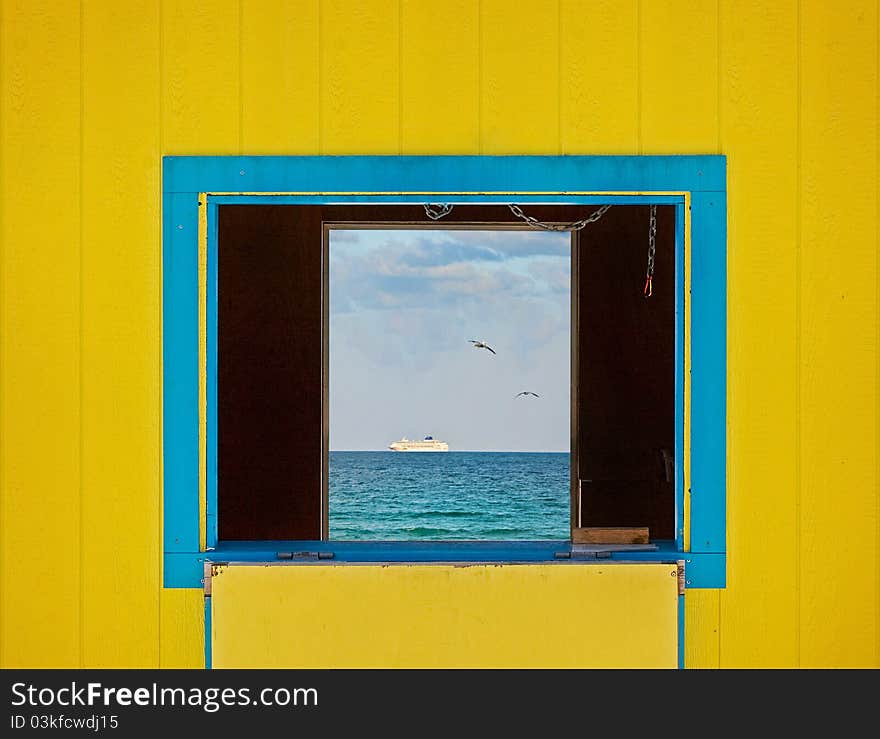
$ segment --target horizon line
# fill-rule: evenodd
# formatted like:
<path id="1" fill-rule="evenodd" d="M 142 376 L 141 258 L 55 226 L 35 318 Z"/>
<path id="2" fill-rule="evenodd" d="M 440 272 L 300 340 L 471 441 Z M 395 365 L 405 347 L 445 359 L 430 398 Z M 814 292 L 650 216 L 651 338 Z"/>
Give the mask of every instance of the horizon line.
<path id="1" fill-rule="evenodd" d="M 414 452 L 417 453 L 454 453 L 458 452 L 477 453 L 570 453 L 571 449 L 557 450 L 531 450 L 509 449 L 456 449 L 443 452 Z M 393 452 L 393 450 L 386 448 L 371 448 L 369 449 L 330 449 L 329 452 L 386 452 L 399 454 L 408 452 Z"/>

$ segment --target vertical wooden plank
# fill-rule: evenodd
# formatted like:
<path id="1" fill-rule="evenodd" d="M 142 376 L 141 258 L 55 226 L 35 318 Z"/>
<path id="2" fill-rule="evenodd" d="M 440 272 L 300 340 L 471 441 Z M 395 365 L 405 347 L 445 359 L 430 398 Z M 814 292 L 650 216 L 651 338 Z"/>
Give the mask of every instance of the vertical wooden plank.
<path id="1" fill-rule="evenodd" d="M 321 65 L 320 76 L 321 154 L 397 154 L 400 142 L 398 0 L 371 0 L 354 4 L 345 0 L 321 0 Z"/>
<path id="2" fill-rule="evenodd" d="M 698 0 L 685 4 L 677 0 L 639 0 L 639 78 L 640 154 L 690 153 L 709 154 L 718 152 L 718 67 L 717 0 Z"/>
<path id="3" fill-rule="evenodd" d="M 451 0 L 442 4 L 429 4 L 416 0 L 401 0 L 400 43 L 400 76 L 401 154 L 476 154 L 479 147 L 479 5 L 471 0 Z"/>
<path id="4" fill-rule="evenodd" d="M 158 665 L 161 470 L 160 213 L 158 196 L 160 167 L 159 134 L 159 2 L 132 5 L 83 0 L 83 166 L 82 329 L 83 626 L 83 665 L 90 667 L 154 667 Z"/>
<path id="5" fill-rule="evenodd" d="M 2 551 L 0 557 L 2 576 L 2 666 L 7 667 L 77 667 L 80 663 L 80 208 L 80 8 L 75 0 L 8 0 L 2 10 L 2 141 L 0 145 L 3 215 L 0 234 L 3 246 L 2 341 L 0 402 L 2 406 Z"/>
<path id="6" fill-rule="evenodd" d="M 160 668 L 204 668 L 204 595 L 201 589 L 162 589 L 161 594 L 161 633 Z"/>
<path id="7" fill-rule="evenodd" d="M 481 54 L 480 107 L 480 153 L 493 155 L 508 154 L 556 154 L 560 152 L 559 37 L 559 8 L 556 0 L 539 0 L 530 4 L 527 12 L 503 0 L 483 0 L 481 4 L 480 31 Z"/>
<path id="8" fill-rule="evenodd" d="M 162 0 L 161 55 L 162 155 L 210 154 L 233 154 L 241 152 L 241 132 L 239 22 L 240 0 L 201 0 L 195 3 L 184 0 Z"/>
<path id="9" fill-rule="evenodd" d="M 801 665 L 843 667 L 876 665 L 878 581 L 874 575 L 879 554 L 876 498 L 880 487 L 877 470 L 877 293 L 877 183 L 874 179 L 877 153 L 877 7 L 867 0 L 840 6 L 809 0 L 802 3 L 800 50 L 801 66 L 801 243 L 800 358 L 801 468 L 800 565 Z"/>
<path id="10" fill-rule="evenodd" d="M 796 311 L 797 265 L 797 1 L 769 4 L 756 0 L 723 0 L 720 19 L 723 77 L 721 91 L 721 151 L 728 154 L 728 426 L 728 588 L 721 595 L 722 667 L 795 667 L 798 655 L 797 574 L 797 315 Z"/>
<path id="11" fill-rule="evenodd" d="M 299 0 L 293 3 L 283 0 L 251 0 L 242 4 L 241 70 L 242 80 L 241 92 L 243 152 L 250 154 L 317 154 L 319 150 L 319 32 L 320 0 Z"/>
<path id="12" fill-rule="evenodd" d="M 685 600 L 685 667 L 689 669 L 701 669 L 718 668 L 720 664 L 720 603 L 722 591 L 712 590 L 695 589 L 686 591 Z"/>
<path id="13" fill-rule="evenodd" d="M 638 0 L 602 0 L 598 2 L 583 0 L 560 0 L 560 95 L 561 154 L 635 154 L 638 150 Z"/>

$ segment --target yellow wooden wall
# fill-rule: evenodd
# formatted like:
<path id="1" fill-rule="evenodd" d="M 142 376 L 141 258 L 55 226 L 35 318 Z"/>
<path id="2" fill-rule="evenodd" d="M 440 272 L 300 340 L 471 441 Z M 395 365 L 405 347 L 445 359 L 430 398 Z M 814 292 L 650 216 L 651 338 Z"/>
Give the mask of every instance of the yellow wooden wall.
<path id="1" fill-rule="evenodd" d="M 160 159 L 163 154 L 601 154 L 724 153 L 729 163 L 729 589 L 688 592 L 687 664 L 691 666 L 880 666 L 880 464 L 878 194 L 878 6 L 877 0 L 595 0 L 591 1 L 425 0 L 2 0 L 0 46 L 0 241 L 2 444 L 0 664 L 7 666 L 140 666 L 201 664 L 201 604 L 198 592 L 160 589 L 161 438 Z"/>

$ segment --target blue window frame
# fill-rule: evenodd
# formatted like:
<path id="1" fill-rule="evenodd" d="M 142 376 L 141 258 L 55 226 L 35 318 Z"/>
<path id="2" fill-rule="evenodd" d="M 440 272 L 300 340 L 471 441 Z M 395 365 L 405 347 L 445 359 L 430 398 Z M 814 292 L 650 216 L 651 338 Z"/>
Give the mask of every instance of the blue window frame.
<path id="1" fill-rule="evenodd" d="M 555 553 L 570 542 L 371 543 L 367 542 L 216 542 L 216 342 L 216 212 L 220 205 L 257 203 L 304 204 L 447 202 L 457 204 L 498 203 L 672 205 L 676 210 L 676 431 L 676 541 L 655 551 L 614 553 L 611 558 L 653 561 L 685 560 L 686 587 L 725 587 L 726 551 L 726 162 L 723 156 L 393 157 L 165 157 L 163 163 L 163 339 L 164 587 L 200 587 L 204 561 L 275 561 L 279 551 L 333 551 L 335 561 L 531 561 L 555 561 Z"/>

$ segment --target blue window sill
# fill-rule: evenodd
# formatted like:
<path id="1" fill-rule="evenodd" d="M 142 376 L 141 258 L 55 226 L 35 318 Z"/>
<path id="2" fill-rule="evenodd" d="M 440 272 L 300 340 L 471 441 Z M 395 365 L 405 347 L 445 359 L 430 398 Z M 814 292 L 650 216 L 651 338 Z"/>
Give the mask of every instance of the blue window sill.
<path id="1" fill-rule="evenodd" d="M 369 563 L 435 564 L 446 563 L 490 564 L 494 563 L 511 565 L 535 563 L 567 565 L 618 562 L 685 562 L 686 586 L 692 588 L 725 588 L 725 554 L 680 552 L 673 541 L 654 542 L 659 546 L 655 551 L 612 551 L 608 557 L 600 559 L 578 559 L 558 558 L 557 553 L 570 551 L 569 540 L 546 540 L 542 541 L 433 541 L 429 542 L 315 541 L 220 542 L 214 550 L 198 553 L 166 553 L 165 587 L 180 588 L 201 588 L 205 562 L 223 563 L 230 562 L 279 564 L 302 563 L 330 565 Z M 331 559 L 303 558 L 279 558 L 278 554 L 321 553 L 332 553 Z"/>

